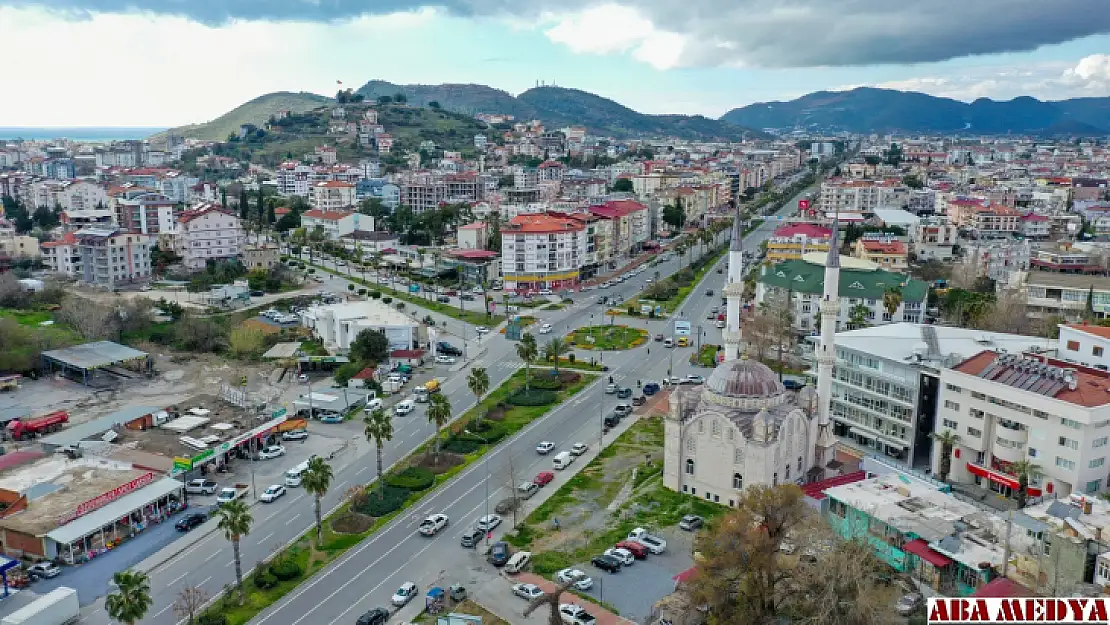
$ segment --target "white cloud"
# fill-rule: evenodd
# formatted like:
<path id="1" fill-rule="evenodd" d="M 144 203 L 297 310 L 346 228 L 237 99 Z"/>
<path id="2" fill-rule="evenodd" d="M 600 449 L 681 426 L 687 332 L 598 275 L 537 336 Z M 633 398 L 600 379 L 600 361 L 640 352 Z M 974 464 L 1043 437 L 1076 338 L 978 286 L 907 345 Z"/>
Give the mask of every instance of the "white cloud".
<path id="1" fill-rule="evenodd" d="M 1101 96 L 1110 93 L 1110 54 L 1094 54 L 1083 58 L 1073 67 L 1066 70 L 1059 81 L 1063 84 L 1087 91 L 1097 91 Z"/>
<path id="2" fill-rule="evenodd" d="M 658 29 L 635 9 L 613 4 L 606 4 L 561 16 L 545 16 L 545 21 L 555 21 L 554 25 L 544 31 L 546 36 L 552 41 L 566 46 L 573 52 L 580 54 L 621 54 L 631 52 L 632 57 L 659 69 L 669 69 L 678 66 L 686 44 L 685 36 Z"/>

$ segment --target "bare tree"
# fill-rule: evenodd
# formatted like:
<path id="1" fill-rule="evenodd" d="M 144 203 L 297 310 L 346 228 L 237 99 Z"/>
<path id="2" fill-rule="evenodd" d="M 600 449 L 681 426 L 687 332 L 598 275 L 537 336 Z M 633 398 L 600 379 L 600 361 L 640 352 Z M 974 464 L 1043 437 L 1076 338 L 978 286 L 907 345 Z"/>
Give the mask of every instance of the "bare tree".
<path id="1" fill-rule="evenodd" d="M 506 486 L 508 487 L 512 501 L 513 528 L 518 528 L 518 510 L 522 500 L 518 497 L 518 493 L 515 470 L 511 454 L 507 454 L 508 462 L 506 469 Z"/>
<path id="2" fill-rule="evenodd" d="M 193 625 L 196 617 L 203 609 L 210 597 L 206 591 L 199 587 L 195 586 L 185 586 L 178 594 L 172 606 L 174 613 L 178 618 L 186 620 L 189 625 Z"/>
<path id="3" fill-rule="evenodd" d="M 548 625 L 564 625 L 559 610 L 559 605 L 562 594 L 572 585 L 580 579 L 580 576 L 576 576 L 567 581 L 557 585 L 554 591 L 550 594 L 546 593 L 532 601 L 523 613 L 523 617 L 527 617 L 533 612 L 541 607 L 546 605 L 550 609 Z"/>
<path id="4" fill-rule="evenodd" d="M 119 317 L 118 313 L 110 307 L 82 298 L 72 296 L 65 299 L 56 314 L 58 320 L 73 328 L 83 339 L 90 341 L 100 340 L 109 336 L 117 330 Z"/>
<path id="5" fill-rule="evenodd" d="M 952 267 L 950 281 L 950 286 L 969 290 L 973 289 L 977 279 L 982 276 L 984 272 L 980 265 L 978 257 L 973 248 L 969 253 L 973 256 L 959 260 L 954 263 Z"/>

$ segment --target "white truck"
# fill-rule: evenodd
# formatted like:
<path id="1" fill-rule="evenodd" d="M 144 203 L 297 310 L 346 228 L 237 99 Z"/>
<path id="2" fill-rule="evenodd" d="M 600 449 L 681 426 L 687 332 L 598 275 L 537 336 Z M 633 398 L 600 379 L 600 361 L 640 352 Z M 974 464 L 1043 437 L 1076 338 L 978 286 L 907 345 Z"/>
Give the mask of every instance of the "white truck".
<path id="1" fill-rule="evenodd" d="M 249 491 L 249 485 L 236 483 L 232 486 L 221 489 L 217 497 L 217 504 L 222 505 L 246 497 Z"/>
<path id="2" fill-rule="evenodd" d="M 0 625 L 68 625 L 78 620 L 80 608 L 77 591 L 68 587 L 59 587 L 20 609 L 0 619 Z"/>

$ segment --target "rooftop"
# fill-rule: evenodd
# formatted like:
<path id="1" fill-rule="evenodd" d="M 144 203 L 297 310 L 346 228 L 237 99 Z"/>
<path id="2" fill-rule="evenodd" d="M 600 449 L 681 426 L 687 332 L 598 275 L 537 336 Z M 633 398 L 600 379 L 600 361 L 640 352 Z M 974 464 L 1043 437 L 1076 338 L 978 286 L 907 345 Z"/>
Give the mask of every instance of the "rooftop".
<path id="1" fill-rule="evenodd" d="M 329 221 L 338 221 L 354 214 L 352 211 L 327 211 L 319 209 L 313 209 L 304 213 L 302 217 L 307 217 Z"/>
<path id="2" fill-rule="evenodd" d="M 775 230 L 773 236 L 778 237 L 795 237 L 802 236 L 808 238 L 826 239 L 830 238 L 832 234 L 831 229 L 816 224 L 804 223 L 782 225 Z"/>
<path id="3" fill-rule="evenodd" d="M 417 324 L 410 317 L 377 300 L 357 301 L 311 307 L 301 313 L 303 317 L 314 321 L 324 315 L 330 315 L 337 321 L 350 321 L 363 320 L 367 326 L 412 326 Z"/>
<path id="4" fill-rule="evenodd" d="M 42 536 L 59 525 L 59 521 L 76 510 L 79 505 L 149 473 L 149 471 L 134 469 L 128 464 L 104 460 L 91 460 L 85 458 L 74 460 L 50 458 L 51 461 L 66 463 L 60 470 L 51 466 L 44 467 L 52 470 L 48 477 L 39 474 L 26 476 L 14 481 L 18 485 L 32 483 L 36 485 L 17 492 L 26 493 L 29 499 L 27 508 L 0 519 L 0 527 L 38 536 Z M 0 488 L 9 488 L 1 484 Z"/>
<path id="5" fill-rule="evenodd" d="M 868 253 L 892 255 L 904 255 L 906 252 L 906 246 L 902 241 L 896 240 L 888 240 L 866 239 L 861 239 L 858 240 L 863 249 Z"/>
<path id="6" fill-rule="evenodd" d="M 345 240 L 378 242 L 385 241 L 391 241 L 398 240 L 398 235 L 389 232 L 381 231 L 356 230 L 341 236 L 340 239 Z"/>
<path id="7" fill-rule="evenodd" d="M 885 359 L 910 364 L 932 364 L 937 367 L 943 361 L 958 361 L 987 349 L 995 349 L 1018 353 L 1043 349 L 1047 350 L 1055 348 L 1057 341 L 1036 337 L 992 332 L 947 326 L 939 326 L 901 322 L 836 333 L 836 347 L 878 356 Z M 934 351 L 930 351 L 929 343 L 933 341 L 928 334 L 935 337 Z"/>
<path id="8" fill-rule="evenodd" d="M 841 256 L 842 268 L 839 273 L 839 295 L 843 298 L 857 298 L 880 299 L 887 290 L 893 288 L 901 288 L 903 300 L 909 302 L 924 302 L 927 290 L 926 284 L 908 276 L 879 269 L 856 269 L 860 260 Z M 787 260 L 765 268 L 757 280 L 767 285 L 797 292 L 819 294 L 823 292 L 824 276 L 823 258 L 820 264 L 811 262 L 812 257 L 824 257 L 823 253 L 805 254 L 802 260 Z M 869 267 L 878 267 L 873 263 L 867 262 Z"/>
<path id="9" fill-rule="evenodd" d="M 1089 275 L 1071 274 L 1046 271 L 1029 271 L 1026 277 L 1026 284 L 1039 286 L 1087 290 L 1091 288 L 1100 291 L 1110 291 L 1110 277 Z"/>
<path id="10" fill-rule="evenodd" d="M 514 217 L 502 230 L 506 233 L 533 233 L 537 234 L 570 231 L 583 231 L 585 226 L 574 220 L 556 217 L 539 213 L 536 214 L 525 214 Z"/>
<path id="11" fill-rule="evenodd" d="M 98 341 L 55 350 L 43 352 L 41 356 L 80 369 L 91 369 L 108 366 L 116 363 L 148 357 L 147 353 L 121 344 L 109 341 Z"/>
<path id="12" fill-rule="evenodd" d="M 118 438 L 112 443 L 112 447 L 125 447 L 170 459 L 177 457 L 192 457 L 231 441 L 243 434 L 270 421 L 269 414 L 258 415 L 213 396 L 197 395 L 165 409 L 169 412 L 180 416 L 158 426 L 145 431 L 117 428 Z"/>
<path id="13" fill-rule="evenodd" d="M 1110 375 L 1101 375 L 1083 370 L 1061 367 L 1046 363 L 1040 358 L 1026 358 L 1019 354 L 1005 354 L 987 349 L 952 368 L 956 371 L 1006 385 L 1020 391 L 1033 393 L 1088 408 L 1110 405 Z"/>

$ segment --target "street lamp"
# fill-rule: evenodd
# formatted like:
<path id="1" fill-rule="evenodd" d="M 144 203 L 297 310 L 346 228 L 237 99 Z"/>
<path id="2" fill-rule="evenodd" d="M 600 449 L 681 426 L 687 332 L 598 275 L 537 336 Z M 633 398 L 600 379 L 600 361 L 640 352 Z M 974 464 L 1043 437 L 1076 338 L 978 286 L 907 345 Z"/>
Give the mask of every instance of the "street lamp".
<path id="1" fill-rule="evenodd" d="M 488 523 L 489 511 L 489 481 L 490 477 L 489 464 L 489 441 L 480 435 L 470 431 L 468 428 L 463 431 L 468 434 L 476 437 L 482 440 L 487 447 L 484 463 L 486 469 L 485 490 L 485 514 L 486 520 Z M 490 530 L 487 527 L 484 533 L 487 547 L 489 544 Z"/>

